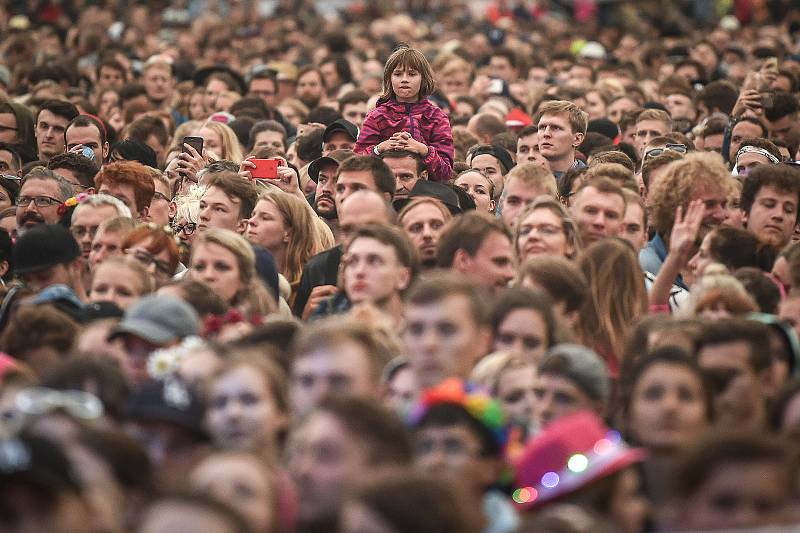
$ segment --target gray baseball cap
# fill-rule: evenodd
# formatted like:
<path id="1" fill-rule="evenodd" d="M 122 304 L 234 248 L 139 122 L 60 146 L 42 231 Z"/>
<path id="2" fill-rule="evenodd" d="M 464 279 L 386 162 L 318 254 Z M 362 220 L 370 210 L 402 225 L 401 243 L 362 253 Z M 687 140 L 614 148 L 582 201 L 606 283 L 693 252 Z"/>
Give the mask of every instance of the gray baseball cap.
<path id="1" fill-rule="evenodd" d="M 148 295 L 138 300 L 126 310 L 121 321 L 111 332 L 109 340 L 125 334 L 135 335 L 155 345 L 163 345 L 190 336 L 198 334 L 200 327 L 200 319 L 194 308 L 184 301 L 173 296 L 157 295 Z"/>
<path id="2" fill-rule="evenodd" d="M 607 366 L 598 354 L 589 348 L 581 345 L 564 343 L 552 347 L 542 358 L 539 363 L 539 369 L 558 366 L 557 374 L 571 381 L 595 401 L 608 401 L 610 392 L 610 385 Z M 559 359 L 560 363 L 555 365 L 551 362 L 555 359 Z"/>

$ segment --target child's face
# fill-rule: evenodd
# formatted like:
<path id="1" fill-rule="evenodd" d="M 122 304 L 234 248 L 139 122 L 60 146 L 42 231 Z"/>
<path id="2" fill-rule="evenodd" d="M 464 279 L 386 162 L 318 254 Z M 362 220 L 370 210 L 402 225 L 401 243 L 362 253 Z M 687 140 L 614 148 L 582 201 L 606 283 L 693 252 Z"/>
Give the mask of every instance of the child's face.
<path id="1" fill-rule="evenodd" d="M 418 100 L 422 79 L 421 73 L 412 67 L 404 65 L 399 65 L 393 71 L 391 77 L 392 88 L 399 102 L 413 102 Z"/>

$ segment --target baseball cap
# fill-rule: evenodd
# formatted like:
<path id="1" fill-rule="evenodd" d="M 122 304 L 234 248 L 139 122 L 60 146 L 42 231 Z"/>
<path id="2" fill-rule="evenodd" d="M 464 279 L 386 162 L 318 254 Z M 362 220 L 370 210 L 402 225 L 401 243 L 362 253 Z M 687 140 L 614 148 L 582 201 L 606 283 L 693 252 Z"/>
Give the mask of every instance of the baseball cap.
<path id="1" fill-rule="evenodd" d="M 335 150 L 328 155 L 318 158 L 311 162 L 308 168 L 308 175 L 315 183 L 318 182 L 319 172 L 321 168 L 327 165 L 334 165 L 338 166 L 344 160 L 354 155 L 353 150 Z"/>
<path id="2" fill-rule="evenodd" d="M 16 241 L 13 252 L 13 261 L 16 275 L 41 271 L 59 264 L 68 263 L 81 256 L 80 247 L 71 233 L 66 227 L 59 225 L 40 224 L 23 233 Z"/>
<path id="3" fill-rule="evenodd" d="M 130 396 L 124 410 L 124 415 L 127 420 L 146 422 L 163 422 L 175 425 L 188 431 L 201 441 L 207 439 L 207 434 L 204 428 L 205 407 L 200 397 L 189 387 L 178 379 L 169 378 L 162 381 L 153 380 L 145 383 Z"/>
<path id="4" fill-rule="evenodd" d="M 157 345 L 162 345 L 199 333 L 200 320 L 196 311 L 187 303 L 179 298 L 163 295 L 148 295 L 138 300 L 126 310 L 121 321 L 111 332 L 109 340 L 125 334 L 132 334 Z"/>
<path id="5" fill-rule="evenodd" d="M 359 133 L 358 127 L 354 124 L 345 119 L 341 118 L 334 121 L 334 122 L 327 126 L 323 134 L 323 143 L 328 141 L 328 140 L 333 133 L 340 132 L 346 133 L 353 141 L 357 141 Z"/>
<path id="6" fill-rule="evenodd" d="M 422 179 L 419 179 L 409 193 L 408 197 L 396 200 L 393 204 L 394 209 L 398 212 L 415 198 L 424 197 L 431 197 L 436 199 L 443 203 L 452 214 L 456 215 L 462 212 L 458 196 L 454 190 L 445 184 Z"/>
<path id="7" fill-rule="evenodd" d="M 539 363 L 539 368 L 546 367 L 551 360 L 558 358 L 563 359 L 563 364 L 559 365 L 558 374 L 571 381 L 589 396 L 593 401 L 607 401 L 610 393 L 610 386 L 607 367 L 604 362 L 596 352 L 582 345 L 564 343 L 552 347 L 542 358 Z"/>
<path id="8" fill-rule="evenodd" d="M 604 59 L 606 56 L 606 52 L 605 47 L 601 44 L 595 41 L 589 41 L 579 50 L 578 56 L 582 58 L 593 59 Z"/>
<path id="9" fill-rule="evenodd" d="M 482 145 L 476 145 L 471 148 L 468 154 L 473 159 L 480 155 L 490 155 L 494 157 L 499 161 L 503 168 L 505 173 L 511 170 L 515 165 L 515 164 L 511 156 L 507 150 L 501 146 L 493 144 L 491 145 L 484 144 Z"/>
<path id="10" fill-rule="evenodd" d="M 233 90 L 243 95 L 246 93 L 247 85 L 244 78 L 240 73 L 228 66 L 223 64 L 214 65 L 202 68 L 196 71 L 193 77 L 194 84 L 198 87 L 205 87 L 207 80 L 212 74 L 217 73 L 227 74 L 234 81 L 236 86 L 231 88 Z"/>

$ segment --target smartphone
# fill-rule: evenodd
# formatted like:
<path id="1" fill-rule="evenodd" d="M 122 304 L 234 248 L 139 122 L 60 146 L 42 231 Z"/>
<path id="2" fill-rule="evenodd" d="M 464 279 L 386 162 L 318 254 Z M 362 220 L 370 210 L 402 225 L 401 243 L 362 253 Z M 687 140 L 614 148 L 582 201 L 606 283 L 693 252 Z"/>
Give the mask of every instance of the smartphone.
<path id="1" fill-rule="evenodd" d="M 86 158 L 93 161 L 95 160 L 95 154 L 93 150 L 91 148 L 87 147 L 83 147 L 81 151 L 81 155 L 82 155 Z"/>
<path id="2" fill-rule="evenodd" d="M 182 145 L 187 144 L 191 146 L 200 154 L 202 154 L 204 141 L 202 137 L 194 136 L 186 136 L 183 138 Z M 185 147 L 181 147 L 183 152 L 189 152 Z"/>
<path id="3" fill-rule="evenodd" d="M 248 160 L 253 163 L 256 167 L 251 170 L 251 175 L 253 179 L 278 179 L 278 172 L 277 170 L 281 160 L 276 158 L 262 159 L 253 158 Z"/>
<path id="4" fill-rule="evenodd" d="M 487 90 L 488 94 L 498 95 L 502 94 L 504 86 L 503 80 L 499 79 L 492 79 L 489 83 Z"/>

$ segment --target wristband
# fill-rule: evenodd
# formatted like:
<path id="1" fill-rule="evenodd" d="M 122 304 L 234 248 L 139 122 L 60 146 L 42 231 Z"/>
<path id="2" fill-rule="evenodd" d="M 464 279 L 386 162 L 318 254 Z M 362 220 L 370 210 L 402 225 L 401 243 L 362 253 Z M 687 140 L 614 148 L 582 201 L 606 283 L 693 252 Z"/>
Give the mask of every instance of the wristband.
<path id="1" fill-rule="evenodd" d="M 378 145 L 375 145 L 372 150 L 374 155 L 376 156 L 380 156 L 380 153 L 378 149 Z"/>

